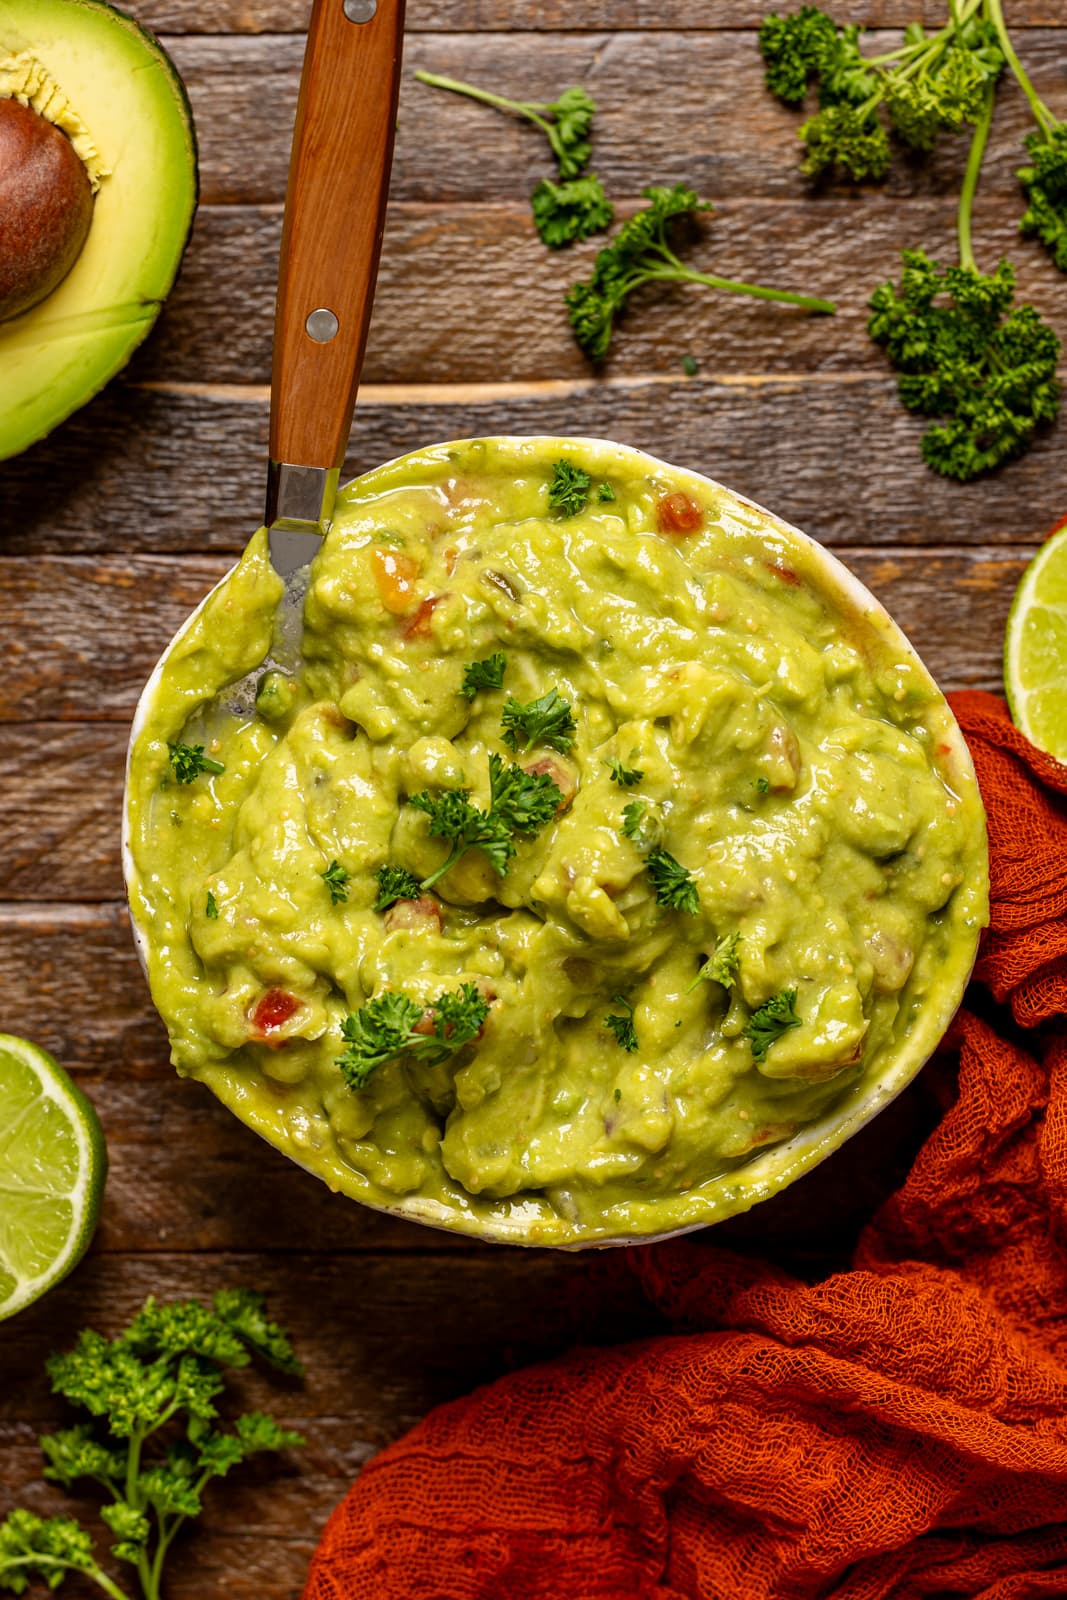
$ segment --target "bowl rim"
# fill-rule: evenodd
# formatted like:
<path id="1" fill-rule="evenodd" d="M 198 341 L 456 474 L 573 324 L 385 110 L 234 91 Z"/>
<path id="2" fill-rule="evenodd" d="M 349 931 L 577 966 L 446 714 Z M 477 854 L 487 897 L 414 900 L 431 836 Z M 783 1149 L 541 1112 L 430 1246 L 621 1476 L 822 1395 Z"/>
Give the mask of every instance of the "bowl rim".
<path id="1" fill-rule="evenodd" d="M 655 1243 L 682 1236 L 747 1211 L 813 1169 L 857 1133 L 908 1086 L 937 1049 L 962 1000 L 976 958 L 980 925 L 976 925 L 971 957 L 936 1007 L 929 1000 L 923 1008 L 923 1025 L 910 1031 L 888 1065 L 862 1095 L 839 1102 L 783 1142 L 766 1147 L 742 1166 L 707 1181 L 694 1195 L 727 1179 L 736 1191 L 721 1207 L 708 1203 L 706 1216 L 659 1232 L 602 1235 L 560 1242 L 531 1236 L 525 1224 L 505 1218 L 493 1226 L 428 1196 L 408 1195 L 393 1202 L 373 1200 L 337 1184 L 338 1190 L 367 1208 L 449 1233 L 461 1233 L 486 1242 L 570 1251 Z M 802 541 L 831 588 L 900 651 L 944 701 L 949 721 L 941 736 L 951 745 L 954 770 L 972 784 L 987 878 L 988 872 L 985 815 L 970 752 L 947 699 L 909 639 L 881 602 L 840 559 L 818 541 L 751 498 L 694 469 L 676 466 L 642 449 L 595 436 L 540 434 L 489 434 L 436 442 L 401 454 L 348 481 L 345 490 L 365 476 L 383 474 L 412 457 L 483 441 L 501 447 L 552 443 L 553 447 L 622 455 L 720 494 L 756 514 L 771 530 Z M 129 809 L 132 756 L 168 659 L 214 594 L 228 582 L 240 558 L 203 597 L 170 639 L 141 690 L 131 724 L 127 747 L 122 804 L 121 855 L 132 936 L 142 970 L 148 975 L 148 935 L 137 919 L 134 896 L 139 877 L 131 846 Z M 334 1189 L 324 1172 L 275 1140 L 247 1103 L 224 1097 L 211 1076 L 202 1080 L 232 1113 L 293 1162 Z"/>

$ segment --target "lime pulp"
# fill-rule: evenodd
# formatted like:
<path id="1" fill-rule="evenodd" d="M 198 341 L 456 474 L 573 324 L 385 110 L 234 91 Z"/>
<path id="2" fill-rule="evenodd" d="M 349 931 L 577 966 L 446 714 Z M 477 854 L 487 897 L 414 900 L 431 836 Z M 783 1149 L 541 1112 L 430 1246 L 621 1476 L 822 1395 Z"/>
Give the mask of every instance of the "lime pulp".
<path id="1" fill-rule="evenodd" d="M 0 1321 L 36 1300 L 71 1270 L 87 1248 L 97 1225 L 107 1166 L 106 1148 L 100 1123 L 91 1104 L 52 1057 L 29 1041 L 0 1033 Z"/>

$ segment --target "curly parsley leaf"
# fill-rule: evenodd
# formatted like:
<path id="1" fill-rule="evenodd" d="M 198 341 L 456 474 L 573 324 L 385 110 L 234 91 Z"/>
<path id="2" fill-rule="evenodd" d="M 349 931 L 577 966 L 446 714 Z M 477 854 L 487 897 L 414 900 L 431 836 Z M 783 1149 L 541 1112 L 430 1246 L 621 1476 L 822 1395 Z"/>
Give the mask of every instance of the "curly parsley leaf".
<path id="1" fill-rule="evenodd" d="M 654 850 L 649 854 L 647 864 L 657 903 L 670 909 L 675 909 L 695 916 L 699 910 L 699 900 L 696 882 L 692 874 L 686 869 L 670 854 L 663 850 Z"/>
<path id="2" fill-rule="evenodd" d="M 565 459 L 560 459 L 554 463 L 548 489 L 548 502 L 550 510 L 560 519 L 570 518 L 580 513 L 586 507 L 591 487 L 591 476 L 584 469 Z"/>
<path id="3" fill-rule="evenodd" d="M 634 1021 L 634 1007 L 621 993 L 611 996 L 613 1003 L 623 1008 L 621 1014 L 609 1014 L 605 1019 L 605 1025 L 613 1035 L 617 1043 L 628 1053 L 635 1053 L 639 1046 Z M 619 1091 L 616 1091 L 616 1098 L 620 1098 Z"/>
<path id="4" fill-rule="evenodd" d="M 444 838 L 453 846 L 450 854 L 419 886 L 422 891 L 430 888 L 471 848 L 481 848 L 497 872 L 506 875 L 516 850 L 516 834 L 535 834 L 554 817 L 563 800 L 562 792 L 547 773 L 526 773 L 522 768 L 506 762 L 495 752 L 489 755 L 490 807 L 485 813 L 470 803 L 469 791 L 422 791 L 408 798 L 408 803 L 430 817 L 430 835 Z"/>
<path id="5" fill-rule="evenodd" d="M 502 713 L 502 736 L 505 743 L 518 754 L 520 744 L 525 741 L 521 754 L 527 755 L 538 745 L 546 745 L 565 754 L 572 748 L 576 731 L 576 723 L 569 703 L 560 696 L 557 688 L 553 687 L 545 695 L 526 704 L 521 703 L 513 697 L 507 698 Z"/>
<path id="6" fill-rule="evenodd" d="M 798 105 L 805 97 L 811 80 L 816 77 L 837 42 L 839 30 L 829 15 L 812 5 L 803 5 L 798 11 L 784 16 L 772 13 L 765 18 L 759 29 L 758 44 L 764 60 L 766 85 L 769 91 L 788 105 Z"/>
<path id="7" fill-rule="evenodd" d="M 642 842 L 641 826 L 647 807 L 647 803 L 637 800 L 628 803 L 623 809 L 621 831 L 624 836 L 636 842 Z"/>
<path id="8" fill-rule="evenodd" d="M 465 668 L 461 691 L 465 698 L 472 701 L 479 692 L 500 689 L 502 685 L 507 663 L 505 655 L 501 652 L 496 652 L 488 657 L 468 664 Z"/>
<path id="9" fill-rule="evenodd" d="M 868 331 L 900 373 L 898 391 L 904 406 L 922 415 L 945 419 L 928 429 L 922 439 L 922 456 L 933 471 L 964 482 L 1025 452 L 1040 427 L 1055 420 L 1061 399 L 1056 370 L 1061 342 L 1030 304 L 1012 307 L 1015 271 L 1005 260 L 988 276 L 969 266 L 943 268 L 920 251 L 905 251 L 900 285 L 884 284 L 871 296 Z"/>
<path id="10" fill-rule="evenodd" d="M 179 742 L 168 742 L 169 758 L 174 775 L 178 783 L 184 785 L 192 783 L 202 772 L 216 775 L 225 771 L 224 764 L 205 755 L 203 744 L 189 745 Z"/>
<path id="11" fill-rule="evenodd" d="M 17 1595 L 24 1594 L 32 1579 L 40 1579 L 51 1589 L 56 1589 L 69 1571 L 85 1573 L 118 1600 L 126 1600 L 122 1592 L 105 1577 L 95 1560 L 91 1536 L 76 1520 L 59 1516 L 44 1518 L 23 1509 L 15 1509 L 0 1524 L 0 1586 Z"/>
<path id="12" fill-rule="evenodd" d="M 671 187 L 650 186 L 642 194 L 651 203 L 626 221 L 597 257 L 591 277 L 572 286 L 564 296 L 572 329 L 579 345 L 595 363 L 607 356 L 616 320 L 632 292 L 644 283 L 669 281 L 692 282 L 723 290 L 796 305 L 809 311 L 834 312 L 834 304 L 811 297 L 731 280 L 691 269 L 680 260 L 672 246 L 670 235 L 675 223 L 713 208 L 683 185 Z"/>
<path id="13" fill-rule="evenodd" d="M 348 885 L 350 874 L 335 858 L 324 871 L 320 874 L 329 892 L 332 905 L 347 902 L 348 894 Z"/>
<path id="14" fill-rule="evenodd" d="M 614 503 L 617 498 L 614 488 L 609 481 L 605 480 L 598 485 L 597 497 L 600 502 L 605 503 Z"/>
<path id="15" fill-rule="evenodd" d="M 466 982 L 457 991 L 445 991 L 434 1000 L 428 1010 L 402 991 L 385 991 L 342 1022 L 342 1034 L 347 1048 L 336 1060 L 347 1085 L 354 1090 L 364 1089 L 375 1071 L 387 1061 L 404 1055 L 430 1067 L 441 1063 L 479 1034 L 489 1013 L 489 1004 L 474 983 Z"/>
<path id="16" fill-rule="evenodd" d="M 769 1049 L 784 1032 L 801 1025 L 802 1020 L 795 1012 L 796 989 L 787 989 L 774 996 L 752 1014 L 743 1036 L 749 1040 L 753 1057 L 759 1063 L 766 1058 Z"/>
<path id="17" fill-rule="evenodd" d="M 628 768 L 616 757 L 608 757 L 605 764 L 610 768 L 610 779 L 621 787 L 626 788 L 633 787 L 645 777 L 642 769 Z"/>
<path id="18" fill-rule="evenodd" d="M 381 867 L 376 876 L 379 892 L 373 907 L 375 911 L 385 911 L 400 900 L 414 900 L 420 898 L 424 887 L 415 876 L 399 866 L 387 864 Z"/>
<path id="19" fill-rule="evenodd" d="M 691 992 L 702 981 L 716 982 L 726 989 L 735 985 L 739 973 L 741 932 L 736 931 L 719 939 L 711 956 L 698 971 L 687 992 Z"/>
<path id="20" fill-rule="evenodd" d="M 609 228 L 614 218 L 614 207 L 607 198 L 599 178 L 590 174 L 557 184 L 550 179 L 543 179 L 532 192 L 531 203 L 535 225 L 542 241 L 549 249 L 559 249 Z"/>
<path id="21" fill-rule="evenodd" d="M 1016 172 L 1027 200 L 1027 206 L 1019 225 L 1022 234 L 1041 240 L 1060 272 L 1067 272 L 1067 124 L 1054 124 L 1047 129 L 1043 127 L 1030 133 L 1024 141 L 1030 162 Z"/>

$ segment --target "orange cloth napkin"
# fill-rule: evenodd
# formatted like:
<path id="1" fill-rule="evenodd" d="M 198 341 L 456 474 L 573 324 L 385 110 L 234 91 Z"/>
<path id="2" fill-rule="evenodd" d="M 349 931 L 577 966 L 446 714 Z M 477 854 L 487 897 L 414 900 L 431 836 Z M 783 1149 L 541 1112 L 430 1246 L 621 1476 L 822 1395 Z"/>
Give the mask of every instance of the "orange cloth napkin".
<path id="1" fill-rule="evenodd" d="M 946 1041 L 959 1062 L 942 1120 L 920 1151 L 902 1188 L 882 1206 L 863 1232 L 851 1268 L 810 1286 L 767 1264 L 716 1248 L 714 1231 L 625 1254 L 676 1333 L 606 1350 L 586 1350 L 509 1376 L 438 1410 L 368 1465 L 330 1520 L 312 1564 L 303 1600 L 909 1600 L 1024 1600 L 1067 1593 L 1067 769 L 1030 747 L 993 695 L 967 691 L 952 701 L 972 751 L 990 820 L 993 916 L 968 998 Z"/>

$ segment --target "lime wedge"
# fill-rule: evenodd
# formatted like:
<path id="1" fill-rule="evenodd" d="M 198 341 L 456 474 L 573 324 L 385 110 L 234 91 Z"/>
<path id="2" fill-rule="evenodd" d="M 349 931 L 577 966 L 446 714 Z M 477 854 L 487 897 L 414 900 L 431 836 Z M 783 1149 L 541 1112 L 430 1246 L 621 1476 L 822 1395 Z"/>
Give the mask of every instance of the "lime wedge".
<path id="1" fill-rule="evenodd" d="M 1062 526 L 1045 543 L 1022 575 L 1009 615 L 1005 641 L 1004 671 L 1006 691 L 1013 722 L 1030 741 L 1062 762 L 1067 762 L 1067 526 Z"/>
<path id="2" fill-rule="evenodd" d="M 96 1230 L 107 1167 L 106 1147 L 100 1123 L 91 1104 L 51 1056 L 26 1040 L 0 1033 L 0 1321 L 24 1308 L 60 1280 L 80 1259 Z"/>

